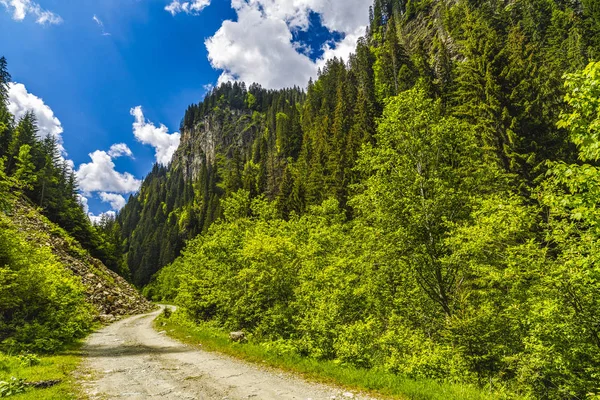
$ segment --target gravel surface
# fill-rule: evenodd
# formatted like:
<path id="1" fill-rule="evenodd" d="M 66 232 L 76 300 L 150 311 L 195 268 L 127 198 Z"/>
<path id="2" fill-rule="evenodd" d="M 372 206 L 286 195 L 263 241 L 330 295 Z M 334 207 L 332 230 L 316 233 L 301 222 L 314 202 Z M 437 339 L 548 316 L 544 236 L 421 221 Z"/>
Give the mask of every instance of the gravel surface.
<path id="1" fill-rule="evenodd" d="M 87 341 L 84 350 L 86 357 L 83 368 L 90 373 L 90 378 L 84 384 L 85 392 L 93 399 L 216 399 L 227 400 L 246 399 L 267 400 L 276 399 L 333 400 L 354 399 L 361 400 L 372 399 L 359 394 L 308 382 L 290 374 L 270 370 L 216 353 L 204 352 L 180 343 L 153 329 L 152 322 L 160 311 L 121 320 L 91 335 Z"/>

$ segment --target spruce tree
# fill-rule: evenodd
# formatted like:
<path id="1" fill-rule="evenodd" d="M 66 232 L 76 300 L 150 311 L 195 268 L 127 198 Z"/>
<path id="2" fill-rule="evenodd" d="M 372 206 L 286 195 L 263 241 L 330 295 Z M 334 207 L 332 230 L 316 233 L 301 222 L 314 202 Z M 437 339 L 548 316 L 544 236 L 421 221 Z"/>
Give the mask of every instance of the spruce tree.
<path id="1" fill-rule="evenodd" d="M 22 189 L 27 190 L 33 190 L 33 184 L 37 181 L 37 177 L 35 174 L 35 167 L 32 161 L 31 150 L 31 146 L 27 144 L 23 144 L 20 148 L 16 161 L 16 170 L 14 174 L 18 186 Z"/>

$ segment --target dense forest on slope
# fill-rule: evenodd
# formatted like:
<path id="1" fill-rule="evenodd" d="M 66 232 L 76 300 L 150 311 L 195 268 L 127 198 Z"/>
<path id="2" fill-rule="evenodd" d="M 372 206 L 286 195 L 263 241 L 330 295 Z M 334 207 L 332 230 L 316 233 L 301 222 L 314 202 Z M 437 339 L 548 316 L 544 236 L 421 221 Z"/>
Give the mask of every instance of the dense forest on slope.
<path id="1" fill-rule="evenodd" d="M 7 109 L 9 80 L 6 59 L 0 58 L 0 353 L 17 354 L 21 352 L 52 353 L 89 333 L 94 321 L 109 314 L 113 317 L 150 310 L 150 305 L 126 281 L 89 254 L 112 261 L 111 266 L 122 273 L 120 261 L 113 257 L 119 253 L 111 249 L 105 233 L 93 227 L 78 200 L 77 187 L 73 173 L 61 158 L 56 141 L 52 137 L 38 138 L 34 114 L 27 114 L 17 122 Z"/>
<path id="2" fill-rule="evenodd" d="M 271 91 L 239 83 L 225 84 L 188 109 L 182 122 L 182 143 L 169 167 L 156 166 L 115 221 L 123 235 L 122 249 L 135 282 L 156 298 L 174 299 L 189 319 L 230 329 L 242 329 L 279 351 L 394 372 L 402 376 L 466 382 L 514 396 L 548 399 L 579 399 L 600 392 L 600 324 L 597 205 L 600 64 L 589 64 L 600 57 L 600 10 L 595 1 L 528 0 L 524 1 L 478 0 L 376 0 L 370 15 L 371 25 L 349 60 L 330 60 L 306 89 Z"/>

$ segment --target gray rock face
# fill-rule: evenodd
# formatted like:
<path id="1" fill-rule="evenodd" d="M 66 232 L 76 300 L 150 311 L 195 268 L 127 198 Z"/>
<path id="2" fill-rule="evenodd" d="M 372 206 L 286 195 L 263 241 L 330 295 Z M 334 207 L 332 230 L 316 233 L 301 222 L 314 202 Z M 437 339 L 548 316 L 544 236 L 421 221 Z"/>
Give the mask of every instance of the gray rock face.
<path id="1" fill-rule="evenodd" d="M 214 164 L 217 152 L 227 151 L 234 148 L 239 151 L 250 153 L 252 143 L 262 127 L 263 121 L 257 119 L 249 112 L 231 109 L 224 109 L 214 111 L 191 130 L 183 130 L 180 145 L 173 158 L 173 168 L 182 168 L 184 175 L 184 179 L 195 181 L 205 165 Z"/>

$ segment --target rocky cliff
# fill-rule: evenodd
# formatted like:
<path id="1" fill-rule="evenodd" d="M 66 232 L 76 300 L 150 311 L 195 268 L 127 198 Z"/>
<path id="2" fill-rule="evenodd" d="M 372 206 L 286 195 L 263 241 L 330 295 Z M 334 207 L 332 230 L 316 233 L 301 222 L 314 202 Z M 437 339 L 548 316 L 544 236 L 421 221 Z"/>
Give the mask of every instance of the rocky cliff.
<path id="1" fill-rule="evenodd" d="M 230 108 L 216 110 L 205 117 L 191 128 L 183 129 L 181 143 L 173 159 L 173 169 L 181 168 L 185 179 L 191 181 L 197 181 L 204 165 L 214 165 L 218 153 L 229 157 L 232 151 L 238 151 L 249 154 L 253 143 L 259 132 L 264 118 L 247 110 L 238 110 Z"/>

